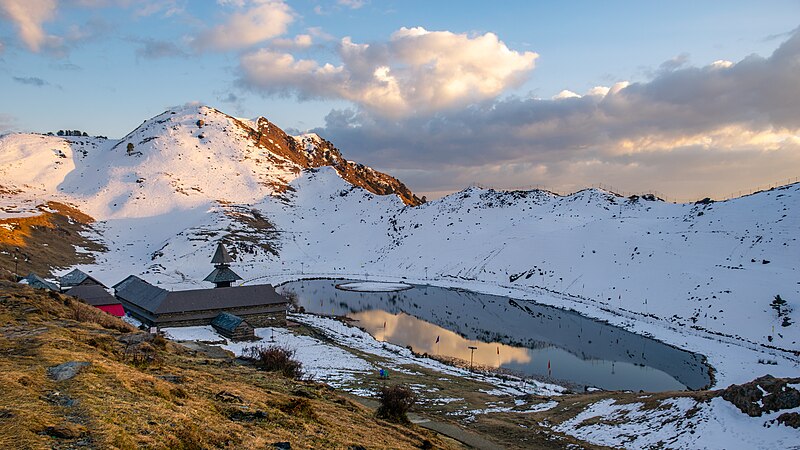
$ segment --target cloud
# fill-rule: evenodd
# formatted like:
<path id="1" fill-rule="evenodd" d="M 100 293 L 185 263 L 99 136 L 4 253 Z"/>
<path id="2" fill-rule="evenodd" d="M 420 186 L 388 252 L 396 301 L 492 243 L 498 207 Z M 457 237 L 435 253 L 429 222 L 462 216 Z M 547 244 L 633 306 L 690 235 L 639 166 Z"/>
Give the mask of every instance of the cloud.
<path id="1" fill-rule="evenodd" d="M 688 63 L 689 59 L 689 53 L 683 53 L 678 55 L 671 59 L 664 62 L 659 66 L 659 70 L 664 71 L 672 71 L 677 69 L 683 66 Z"/>
<path id="2" fill-rule="evenodd" d="M 50 84 L 48 82 L 38 77 L 19 77 L 15 76 L 11 78 L 17 82 L 23 84 L 39 87 L 45 86 Z"/>
<path id="3" fill-rule="evenodd" d="M 43 23 L 52 20 L 55 16 L 57 5 L 57 0 L 3 0 L 0 4 L 0 12 L 2 12 L 3 16 L 12 21 L 16 25 L 19 37 L 30 51 L 39 52 L 43 47 L 57 45 L 59 38 L 47 34 L 43 28 Z"/>
<path id="4" fill-rule="evenodd" d="M 307 27 L 307 33 L 314 38 L 318 40 L 327 41 L 333 41 L 337 40 L 336 37 L 326 32 L 320 27 Z"/>
<path id="5" fill-rule="evenodd" d="M 217 96 L 217 99 L 222 102 L 236 104 L 238 104 L 243 100 L 233 92 L 227 92 L 229 93 L 223 95 L 221 94 Z"/>
<path id="6" fill-rule="evenodd" d="M 703 67 L 667 64 L 647 82 L 598 86 L 582 94 L 566 90 L 551 99 L 513 97 L 475 102 L 462 108 L 401 117 L 386 117 L 365 106 L 333 111 L 326 118 L 326 126 L 314 131 L 337 144 L 349 157 L 395 174 L 421 193 L 457 190 L 474 181 L 506 187 L 543 184 L 551 188 L 567 190 L 614 179 L 625 190 L 656 189 L 678 196 L 718 195 L 753 185 L 797 176 L 800 165 L 800 87 L 800 31 L 796 32 L 767 58 L 751 55 L 736 63 L 718 61 Z M 295 72 L 307 70 L 294 60 Z M 332 68 L 329 75 L 333 79 L 339 75 Z"/>
<path id="7" fill-rule="evenodd" d="M 185 9 L 182 0 L 157 0 L 155 1 L 143 2 L 141 1 L 132 3 L 136 5 L 135 14 L 138 17 L 146 17 L 155 15 L 160 13 L 164 17 L 169 17 L 183 13 Z M 126 4 L 130 2 L 125 1 Z"/>
<path id="8" fill-rule="evenodd" d="M 191 44 L 198 50 L 211 50 L 222 51 L 242 49 L 278 36 L 285 34 L 294 17 L 291 8 L 282 1 L 266 1 L 262 0 L 251 3 L 243 1 L 221 3 L 235 6 L 240 10 L 228 16 L 225 22 L 201 33 Z M 250 8 L 244 9 L 245 5 Z"/>
<path id="9" fill-rule="evenodd" d="M 188 55 L 173 42 L 150 39 L 146 39 L 141 41 L 142 46 L 136 50 L 136 56 L 141 58 L 154 59 L 176 57 L 185 57 Z"/>
<path id="10" fill-rule="evenodd" d="M 271 47 L 275 48 L 292 49 L 302 49 L 307 48 L 313 45 L 313 37 L 309 34 L 300 34 L 291 39 L 274 39 L 271 43 Z"/>
<path id="11" fill-rule="evenodd" d="M 80 71 L 84 69 L 80 66 L 70 62 L 66 62 L 64 63 L 57 63 L 59 64 L 54 63 L 48 64 L 51 69 L 63 71 Z"/>
<path id="12" fill-rule="evenodd" d="M 111 29 L 111 25 L 100 19 L 92 19 L 82 25 L 70 25 L 62 35 L 48 34 L 44 29 L 44 23 L 55 20 L 58 16 L 58 0 L 2 0 L 0 4 L 0 16 L 16 24 L 19 39 L 30 51 L 38 53 L 44 51 L 52 55 L 60 57 L 65 55 L 71 45 L 99 37 Z M 92 7 L 104 6 L 103 2 L 77 1 L 76 5 Z"/>
<path id="13" fill-rule="evenodd" d="M 368 3 L 369 3 L 368 0 L 337 0 L 337 4 L 344 6 L 351 9 L 359 9 Z"/>
<path id="14" fill-rule="evenodd" d="M 395 118 L 461 107 L 471 103 L 494 98 L 506 90 L 521 85 L 533 69 L 537 54 L 532 52 L 518 52 L 511 50 L 493 33 L 474 36 L 443 31 L 429 31 L 419 27 L 398 29 L 386 43 L 359 44 L 346 37 L 341 40 L 337 49 L 341 65 L 321 64 L 313 60 L 297 59 L 291 54 L 268 49 L 263 49 L 243 55 L 240 61 L 241 76 L 240 83 L 255 90 L 269 94 L 296 94 L 300 99 L 321 98 L 336 98 L 349 100 L 379 115 Z"/>

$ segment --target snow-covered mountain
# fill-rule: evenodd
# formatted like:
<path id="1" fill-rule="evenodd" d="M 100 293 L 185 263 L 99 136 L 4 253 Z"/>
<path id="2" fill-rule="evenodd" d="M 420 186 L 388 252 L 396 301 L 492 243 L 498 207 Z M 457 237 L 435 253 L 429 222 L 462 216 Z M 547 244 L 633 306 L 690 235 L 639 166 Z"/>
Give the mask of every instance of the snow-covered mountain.
<path id="1" fill-rule="evenodd" d="M 268 196 L 285 191 L 303 169 L 330 165 L 347 181 L 379 194 L 399 194 L 407 204 L 417 205 L 420 201 L 398 180 L 359 164 L 347 161 L 331 143 L 313 134 L 294 137 L 286 134 L 263 117 L 254 122 L 232 117 L 212 108 L 203 106 L 187 106 L 169 110 L 146 121 L 120 140 L 75 136 L 62 137 L 30 134 L 10 134 L 0 138 L 0 189 L 18 189 L 17 202 L 21 197 L 47 198 L 78 203 L 86 213 L 101 219 L 145 217 L 213 202 L 222 203 L 255 203 Z"/>
<path id="2" fill-rule="evenodd" d="M 543 191 L 501 192 L 471 188 L 422 205 L 398 180 L 344 160 L 333 145 L 316 136 L 289 137 L 265 119 L 252 122 L 235 119 L 208 107 L 190 107 L 166 112 L 147 121 L 119 142 L 85 137 L 60 138 L 36 135 L 10 135 L 0 138 L 0 203 L 5 210 L 0 230 L 13 230 L 14 218 L 38 213 L 32 206 L 49 199 L 72 204 L 98 220 L 93 229 L 108 250 L 83 268 L 110 285 L 132 273 L 173 288 L 202 285 L 216 241 L 222 239 L 232 246 L 240 262 L 234 267 L 248 282 L 286 280 L 303 274 L 397 278 L 470 288 L 567 307 L 708 355 L 720 382 L 744 382 L 760 374 L 799 375 L 800 324 L 787 325 L 770 304 L 777 294 L 787 301 L 789 322 L 798 322 L 800 306 L 800 185 L 796 184 L 724 202 L 669 204 L 653 198 L 625 198 L 600 190 L 587 190 L 563 197 Z"/>

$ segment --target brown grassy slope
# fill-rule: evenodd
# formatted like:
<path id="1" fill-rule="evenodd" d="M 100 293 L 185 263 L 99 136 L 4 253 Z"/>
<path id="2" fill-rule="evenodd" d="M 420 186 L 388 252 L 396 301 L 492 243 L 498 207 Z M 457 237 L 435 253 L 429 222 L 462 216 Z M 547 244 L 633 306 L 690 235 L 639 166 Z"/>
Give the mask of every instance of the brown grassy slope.
<path id="1" fill-rule="evenodd" d="M 221 360 L 208 360 L 170 342 L 133 330 L 125 323 L 70 297 L 0 281 L 0 448 L 252 448 L 266 448 L 274 442 L 287 441 L 295 448 L 345 448 L 356 445 L 372 448 L 417 448 L 427 440 L 436 448 L 448 448 L 448 444 L 423 429 L 394 425 L 376 419 L 371 411 L 342 397 L 321 384 L 294 381 Z M 69 361 L 82 361 L 92 363 L 70 380 L 55 381 L 47 375 L 47 368 Z"/>
<path id="2" fill-rule="evenodd" d="M 94 220 L 76 209 L 58 202 L 49 202 L 45 205 L 40 206 L 41 214 L 35 216 L 0 220 L 0 239 L 0 277 L 7 278 L 12 275 L 15 269 L 14 255 L 17 254 L 18 272 L 22 277 L 33 271 L 42 276 L 52 275 L 51 270 L 93 261 L 91 255 L 77 252 L 75 247 L 77 246 L 93 251 L 105 251 L 102 245 L 89 239 L 85 235 Z"/>

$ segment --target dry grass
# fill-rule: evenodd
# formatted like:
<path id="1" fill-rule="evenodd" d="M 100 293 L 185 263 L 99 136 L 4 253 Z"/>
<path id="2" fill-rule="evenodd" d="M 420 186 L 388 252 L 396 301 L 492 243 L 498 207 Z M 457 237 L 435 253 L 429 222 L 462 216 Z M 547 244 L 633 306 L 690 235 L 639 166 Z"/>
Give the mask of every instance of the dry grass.
<path id="1" fill-rule="evenodd" d="M 36 216 L 11 219 L 0 219 L 0 236 L 0 275 L 7 278 L 13 273 L 15 266 L 14 254 L 17 254 L 18 273 L 24 276 L 33 271 L 43 276 L 48 276 L 54 268 L 64 267 L 92 261 L 92 257 L 85 253 L 77 253 L 76 246 L 92 251 L 104 251 L 105 247 L 85 237 L 94 219 L 71 207 L 57 202 L 49 202 L 41 207 L 42 213 Z"/>
<path id="2" fill-rule="evenodd" d="M 288 441 L 295 448 L 346 448 L 352 444 L 372 448 L 416 448 L 428 439 L 437 448 L 452 448 L 450 444 L 422 429 L 391 424 L 375 418 L 372 411 L 346 399 L 324 385 L 296 381 L 222 360 L 211 360 L 176 345 L 133 330 L 116 318 L 92 314 L 91 307 L 63 296 L 0 281 L 0 378 L 0 448 L 63 448 L 81 446 L 92 448 L 162 448 L 185 449 L 214 448 L 268 448 L 273 442 Z M 68 361 L 84 361 L 92 363 L 72 379 L 56 382 L 47 376 L 47 368 Z M 133 345 L 146 344 L 157 357 L 145 364 L 138 364 L 125 353 Z"/>

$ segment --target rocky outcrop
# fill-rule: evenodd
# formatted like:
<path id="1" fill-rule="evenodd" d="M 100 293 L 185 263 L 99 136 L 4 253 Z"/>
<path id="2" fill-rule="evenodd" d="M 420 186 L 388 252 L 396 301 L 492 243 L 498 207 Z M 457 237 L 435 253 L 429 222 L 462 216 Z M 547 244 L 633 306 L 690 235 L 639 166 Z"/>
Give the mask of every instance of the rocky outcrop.
<path id="1" fill-rule="evenodd" d="M 800 413 L 794 412 L 789 413 L 783 413 L 776 419 L 778 423 L 780 423 L 786 426 L 792 427 L 800 430 Z"/>
<path id="2" fill-rule="evenodd" d="M 732 403 L 743 412 L 753 417 L 760 416 L 765 413 L 800 407 L 800 392 L 788 384 L 800 384 L 800 378 L 789 379 L 783 378 L 777 378 L 767 375 L 741 385 L 732 385 L 722 391 L 722 398 Z M 791 416 L 785 419 L 791 421 Z M 785 414 L 780 417 L 789 415 Z"/>
<path id="3" fill-rule="evenodd" d="M 48 374 L 54 381 L 63 381 L 68 380 L 76 376 L 82 368 L 83 368 L 92 364 L 88 362 L 70 361 L 48 368 Z"/>
<path id="4" fill-rule="evenodd" d="M 412 206 L 420 205 L 422 201 L 407 188 L 402 182 L 391 176 L 363 165 L 346 160 L 338 149 L 330 142 L 314 134 L 310 134 L 297 137 L 291 136 L 265 118 L 261 117 L 255 122 L 255 129 L 241 121 L 234 119 L 237 124 L 248 132 L 250 138 L 254 140 L 256 144 L 267 149 L 272 153 L 307 169 L 328 166 L 333 167 L 343 179 L 356 186 L 361 187 L 377 195 L 385 195 L 394 194 L 399 196 L 405 204 Z"/>

